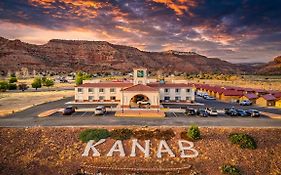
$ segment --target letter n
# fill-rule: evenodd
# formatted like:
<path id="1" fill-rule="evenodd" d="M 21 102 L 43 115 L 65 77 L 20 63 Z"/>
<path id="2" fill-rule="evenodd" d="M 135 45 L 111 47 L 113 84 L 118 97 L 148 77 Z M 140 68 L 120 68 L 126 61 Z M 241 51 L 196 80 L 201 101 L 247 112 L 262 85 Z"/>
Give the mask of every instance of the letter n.
<path id="1" fill-rule="evenodd" d="M 130 156 L 132 157 L 136 157 L 136 148 L 139 148 L 140 151 L 144 153 L 144 157 L 149 157 L 150 152 L 149 148 L 150 150 L 150 140 L 145 140 L 145 147 L 143 147 L 139 144 L 137 139 L 133 139 L 132 142 L 132 148 Z"/>

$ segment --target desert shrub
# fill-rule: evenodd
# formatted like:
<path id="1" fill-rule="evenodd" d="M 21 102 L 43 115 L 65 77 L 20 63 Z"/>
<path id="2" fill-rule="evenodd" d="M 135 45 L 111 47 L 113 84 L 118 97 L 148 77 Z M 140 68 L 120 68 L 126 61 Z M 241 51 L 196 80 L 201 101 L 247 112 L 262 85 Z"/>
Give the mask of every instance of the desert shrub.
<path id="1" fill-rule="evenodd" d="M 223 174 L 236 175 L 241 175 L 240 170 L 236 167 L 232 165 L 223 165 L 221 169 L 221 170 Z"/>
<path id="2" fill-rule="evenodd" d="M 9 80 L 9 83 L 14 83 L 18 81 L 16 77 L 15 76 L 11 76 Z"/>
<path id="3" fill-rule="evenodd" d="M 158 129 L 157 129 L 152 133 L 154 133 L 154 137 L 157 139 L 162 140 L 168 140 L 172 139 L 175 135 L 175 134 L 172 129 L 164 130 L 162 131 Z"/>
<path id="4" fill-rule="evenodd" d="M 28 89 L 28 88 L 27 84 L 23 83 L 22 83 L 18 85 L 19 90 L 24 91 Z"/>
<path id="5" fill-rule="evenodd" d="M 0 81 L 0 92 L 5 92 L 8 88 L 8 82 L 4 81 Z"/>
<path id="6" fill-rule="evenodd" d="M 8 89 L 11 90 L 16 90 L 17 89 L 17 85 L 13 83 L 9 83 L 8 85 Z"/>
<path id="7" fill-rule="evenodd" d="M 134 137 L 141 140 L 145 140 L 150 139 L 154 137 L 154 135 L 153 131 L 145 130 L 137 130 L 139 131 L 134 131 L 133 134 Z"/>
<path id="8" fill-rule="evenodd" d="M 192 139 L 195 140 L 201 139 L 200 138 L 200 131 L 198 127 L 199 126 L 193 125 L 188 129 L 187 134 L 187 136 Z"/>
<path id="9" fill-rule="evenodd" d="M 230 140 L 232 144 L 238 144 L 241 148 L 256 149 L 257 147 L 255 140 L 250 136 L 246 134 L 240 133 L 234 133 L 229 135 L 229 140 Z"/>
<path id="10" fill-rule="evenodd" d="M 119 140 L 126 140 L 131 138 L 133 134 L 132 130 L 124 128 L 120 129 L 115 129 L 110 132 L 110 136 L 112 139 Z"/>
<path id="11" fill-rule="evenodd" d="M 97 141 L 101 139 L 105 139 L 109 137 L 110 136 L 110 132 L 106 129 L 87 129 L 83 131 L 82 131 L 79 136 L 79 139 L 83 142 L 88 142 L 89 140 L 93 140 Z"/>

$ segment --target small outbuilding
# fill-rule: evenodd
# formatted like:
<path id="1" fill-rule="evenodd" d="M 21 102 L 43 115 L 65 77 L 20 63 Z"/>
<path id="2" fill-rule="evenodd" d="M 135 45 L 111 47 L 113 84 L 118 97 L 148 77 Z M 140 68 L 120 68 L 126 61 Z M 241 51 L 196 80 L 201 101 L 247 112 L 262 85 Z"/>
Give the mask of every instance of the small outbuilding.
<path id="1" fill-rule="evenodd" d="M 244 94 L 240 99 L 240 101 L 247 100 L 251 101 L 254 105 L 256 103 L 256 99 L 259 97 L 254 93 L 246 93 L 248 94 Z"/>
<path id="2" fill-rule="evenodd" d="M 263 95 L 256 100 L 256 104 L 260 106 L 266 106 L 264 107 L 269 106 L 275 106 L 275 103 L 276 99 L 273 95 L 269 94 L 265 94 L 267 95 Z"/>

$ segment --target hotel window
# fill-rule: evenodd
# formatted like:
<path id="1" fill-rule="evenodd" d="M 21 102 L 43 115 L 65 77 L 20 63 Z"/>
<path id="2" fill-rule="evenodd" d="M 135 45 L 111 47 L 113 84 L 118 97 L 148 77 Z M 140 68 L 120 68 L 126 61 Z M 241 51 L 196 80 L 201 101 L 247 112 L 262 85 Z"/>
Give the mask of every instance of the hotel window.
<path id="1" fill-rule="evenodd" d="M 89 96 L 88 99 L 89 101 L 93 101 L 94 100 L 94 96 Z"/>
<path id="2" fill-rule="evenodd" d="M 189 101 L 190 99 L 190 97 L 186 97 L 186 100 Z"/>
<path id="3" fill-rule="evenodd" d="M 89 88 L 88 91 L 89 93 L 93 93 L 94 91 L 94 89 L 93 88 Z"/>
<path id="4" fill-rule="evenodd" d="M 189 93 L 190 91 L 190 89 L 186 89 L 186 92 Z"/>
<path id="5" fill-rule="evenodd" d="M 165 94 L 166 93 L 169 93 L 169 89 L 165 88 L 167 89 L 164 89 Z"/>
<path id="6" fill-rule="evenodd" d="M 104 93 L 104 89 L 102 88 L 100 88 L 99 91 L 99 93 Z"/>
<path id="7" fill-rule="evenodd" d="M 99 96 L 99 100 L 101 100 L 101 101 L 105 99 L 105 96 Z"/>
<path id="8" fill-rule="evenodd" d="M 110 88 L 110 93 L 115 93 L 115 88 Z"/>
<path id="9" fill-rule="evenodd" d="M 181 97 L 180 96 L 176 96 L 175 99 L 177 101 L 181 100 Z"/>
<path id="10" fill-rule="evenodd" d="M 78 93 L 83 93 L 83 88 L 78 88 Z"/>
<path id="11" fill-rule="evenodd" d="M 176 88 L 175 91 L 177 93 L 181 92 L 180 91 L 180 89 Z"/>
<path id="12" fill-rule="evenodd" d="M 116 96 L 110 96 L 110 100 L 113 101 L 117 100 L 116 99 Z"/>
<path id="13" fill-rule="evenodd" d="M 164 99 L 165 101 L 169 101 L 170 99 L 170 97 L 169 96 L 165 96 Z"/>

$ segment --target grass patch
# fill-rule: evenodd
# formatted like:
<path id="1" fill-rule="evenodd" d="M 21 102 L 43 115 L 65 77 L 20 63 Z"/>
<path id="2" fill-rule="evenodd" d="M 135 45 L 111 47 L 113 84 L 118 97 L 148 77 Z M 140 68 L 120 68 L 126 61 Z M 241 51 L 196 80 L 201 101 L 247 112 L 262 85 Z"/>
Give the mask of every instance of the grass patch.
<path id="1" fill-rule="evenodd" d="M 93 140 L 97 141 L 101 139 L 105 139 L 109 137 L 110 136 L 110 132 L 106 129 L 87 129 L 83 131 L 82 131 L 79 136 L 79 139 L 83 142 L 88 142 L 89 140 Z"/>
<path id="2" fill-rule="evenodd" d="M 257 147 L 257 146 L 256 142 L 253 137 L 252 137 L 249 135 L 241 133 L 234 133 L 229 135 L 229 139 L 232 144 L 237 144 L 241 147 L 239 148 L 256 149 Z"/>

